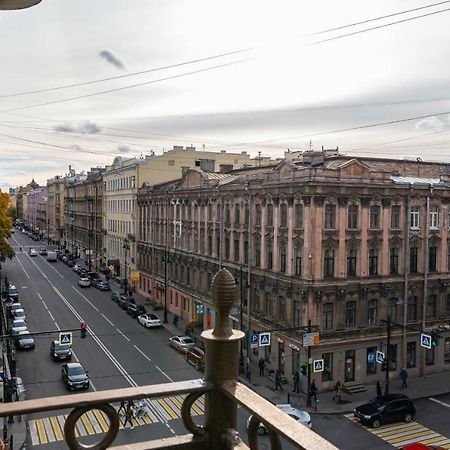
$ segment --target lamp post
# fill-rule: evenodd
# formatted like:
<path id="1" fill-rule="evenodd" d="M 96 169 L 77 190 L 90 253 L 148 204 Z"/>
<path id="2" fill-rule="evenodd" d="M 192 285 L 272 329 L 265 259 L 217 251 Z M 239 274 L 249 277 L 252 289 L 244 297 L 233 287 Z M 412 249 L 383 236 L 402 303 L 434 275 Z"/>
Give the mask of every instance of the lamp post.
<path id="1" fill-rule="evenodd" d="M 168 319 L 167 300 L 167 295 L 168 291 L 167 287 L 168 271 L 168 262 L 169 264 L 168 255 L 168 250 L 166 246 L 164 255 L 163 260 L 165 264 L 164 271 L 164 308 L 163 323 L 168 323 Z"/>
<path id="2" fill-rule="evenodd" d="M 124 265 L 124 289 L 126 295 L 128 291 L 128 287 L 127 268 L 127 258 L 129 247 L 129 245 L 128 238 L 124 238 L 123 243 L 123 248 L 125 252 Z"/>

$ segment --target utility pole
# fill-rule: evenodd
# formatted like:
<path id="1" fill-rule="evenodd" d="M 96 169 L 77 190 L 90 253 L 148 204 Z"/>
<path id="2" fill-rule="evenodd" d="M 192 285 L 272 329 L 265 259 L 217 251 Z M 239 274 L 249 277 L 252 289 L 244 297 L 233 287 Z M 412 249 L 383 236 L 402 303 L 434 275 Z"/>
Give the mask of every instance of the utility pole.
<path id="1" fill-rule="evenodd" d="M 311 385 L 311 346 L 308 346 L 307 349 L 307 399 L 307 403 L 310 407 L 311 403 L 310 387 Z M 311 319 L 308 319 L 308 325 L 307 332 L 310 333 L 312 332 Z"/>
<path id="2" fill-rule="evenodd" d="M 385 358 L 386 364 L 386 368 L 385 373 L 386 377 L 385 386 L 385 395 L 389 395 L 389 380 L 390 368 L 391 356 L 390 352 L 391 348 L 391 316 L 389 315 L 388 314 L 386 323 L 387 337 L 386 360 Z"/>
<path id="3" fill-rule="evenodd" d="M 124 289 L 125 295 L 128 295 L 128 287 L 127 268 L 127 252 L 129 248 L 128 241 L 129 240 L 125 237 L 124 239 L 123 248 L 125 252 L 124 265 Z"/>
<path id="4" fill-rule="evenodd" d="M 168 241 L 169 209 L 169 205 L 168 196 L 166 196 L 166 205 L 165 218 L 166 216 L 165 225 L 165 237 L 164 260 L 164 308 L 163 323 L 168 323 L 167 299 L 167 295 L 168 291 L 167 287 L 168 277 Z"/>
<path id="5" fill-rule="evenodd" d="M 239 283 L 240 287 L 240 329 L 242 332 L 244 328 L 243 323 L 243 269 L 241 264 L 240 266 L 240 279 Z M 243 348 L 244 342 L 241 338 L 240 345 L 240 373 L 244 373 L 244 357 Z"/>
<path id="6" fill-rule="evenodd" d="M 247 352 L 247 376 L 249 380 L 251 379 L 250 362 L 250 353 L 251 319 L 251 244 L 252 240 L 251 227 L 251 197 L 250 184 L 248 181 L 246 185 L 246 190 L 248 193 L 248 233 L 247 256 L 247 321 L 248 325 Z"/>

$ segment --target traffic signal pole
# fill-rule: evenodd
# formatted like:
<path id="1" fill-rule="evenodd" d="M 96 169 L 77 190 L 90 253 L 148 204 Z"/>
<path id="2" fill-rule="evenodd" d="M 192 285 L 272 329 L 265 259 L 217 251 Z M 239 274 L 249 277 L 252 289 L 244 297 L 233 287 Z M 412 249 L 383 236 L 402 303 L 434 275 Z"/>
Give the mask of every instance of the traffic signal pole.
<path id="1" fill-rule="evenodd" d="M 307 369 L 307 404 L 311 406 L 311 397 L 310 393 L 311 379 L 311 346 L 307 346 L 307 364 L 308 362 Z M 311 333 L 312 329 L 311 328 L 311 319 L 308 319 L 308 328 L 306 332 Z"/>
<path id="2" fill-rule="evenodd" d="M 391 348 L 391 318 L 389 314 L 387 317 L 386 325 L 387 333 L 387 339 L 386 360 L 386 367 L 385 374 L 386 372 L 385 391 L 385 395 L 389 395 L 389 382 L 390 366 L 391 356 L 390 352 Z"/>

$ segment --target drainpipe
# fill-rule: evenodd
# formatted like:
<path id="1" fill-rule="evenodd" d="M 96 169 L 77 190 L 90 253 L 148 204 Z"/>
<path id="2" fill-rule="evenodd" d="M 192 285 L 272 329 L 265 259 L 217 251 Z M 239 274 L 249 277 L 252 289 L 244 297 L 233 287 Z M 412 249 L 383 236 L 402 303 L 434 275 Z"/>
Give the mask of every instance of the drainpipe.
<path id="1" fill-rule="evenodd" d="M 251 321 L 250 317 L 251 313 L 251 264 L 252 246 L 251 244 L 252 240 L 251 231 L 252 233 L 251 224 L 252 211 L 251 196 L 251 192 L 249 188 L 249 181 L 246 185 L 246 190 L 248 194 L 248 207 L 249 211 L 248 218 L 248 237 L 247 260 L 248 264 L 247 271 L 247 316 L 248 327 L 247 354 L 247 377 L 250 381 L 251 378 L 250 363 L 250 347 L 251 325 Z"/>
<path id="2" fill-rule="evenodd" d="M 404 263 L 404 283 L 403 306 L 403 319 L 402 342 L 402 367 L 406 368 L 407 364 L 407 344 L 406 340 L 407 330 L 406 328 L 407 324 L 409 289 L 410 261 L 410 222 L 409 224 L 411 209 L 411 196 L 412 184 L 409 191 L 406 196 L 406 206 L 405 229 Z"/>

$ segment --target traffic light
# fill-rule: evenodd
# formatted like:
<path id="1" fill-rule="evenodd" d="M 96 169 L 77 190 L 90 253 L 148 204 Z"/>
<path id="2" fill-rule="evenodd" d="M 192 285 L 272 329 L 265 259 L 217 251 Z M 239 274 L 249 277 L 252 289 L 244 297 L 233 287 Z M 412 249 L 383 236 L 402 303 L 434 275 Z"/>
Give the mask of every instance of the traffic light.
<path id="1" fill-rule="evenodd" d="M 301 374 L 305 376 L 307 375 L 307 371 L 308 365 L 306 362 L 302 364 L 301 369 Z"/>
<path id="2" fill-rule="evenodd" d="M 440 337 L 440 331 L 438 330 L 432 330 L 431 335 L 431 344 L 432 348 L 434 348 L 438 346 Z"/>

